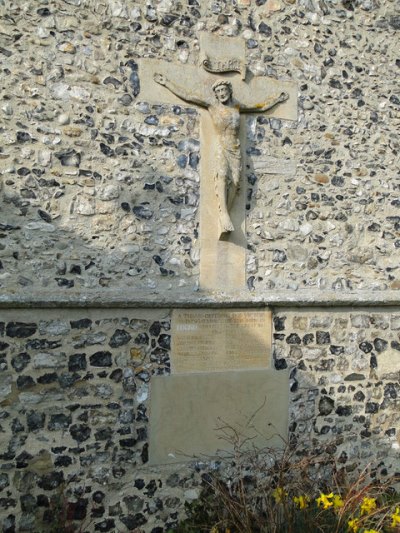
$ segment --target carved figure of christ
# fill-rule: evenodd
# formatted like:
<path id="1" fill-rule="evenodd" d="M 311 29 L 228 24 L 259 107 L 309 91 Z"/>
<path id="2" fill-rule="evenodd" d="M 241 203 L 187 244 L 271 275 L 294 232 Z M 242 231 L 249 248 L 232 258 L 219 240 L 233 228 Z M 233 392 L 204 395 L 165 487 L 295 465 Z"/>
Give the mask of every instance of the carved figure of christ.
<path id="1" fill-rule="evenodd" d="M 245 105 L 234 100 L 232 86 L 228 80 L 222 79 L 217 81 L 212 85 L 213 97 L 206 97 L 193 91 L 189 91 L 160 73 L 155 73 L 154 80 L 158 83 L 183 100 L 207 109 L 211 118 L 216 134 L 216 162 L 213 176 L 218 206 L 219 215 L 220 235 L 230 233 L 235 229 L 230 216 L 230 211 L 240 187 L 242 168 L 239 133 L 241 113 L 257 113 L 266 111 L 287 100 L 289 96 L 286 92 L 282 92 L 278 95 L 271 96 L 264 101 L 253 105 Z"/>

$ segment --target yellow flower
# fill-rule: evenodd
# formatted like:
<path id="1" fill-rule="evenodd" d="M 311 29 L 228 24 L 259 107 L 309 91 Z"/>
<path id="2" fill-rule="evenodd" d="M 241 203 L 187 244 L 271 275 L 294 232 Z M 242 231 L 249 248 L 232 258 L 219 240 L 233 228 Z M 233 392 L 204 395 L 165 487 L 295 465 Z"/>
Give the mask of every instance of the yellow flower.
<path id="1" fill-rule="evenodd" d="M 348 526 L 351 532 L 353 533 L 357 533 L 359 529 L 359 520 L 356 518 L 353 519 L 348 521 Z"/>
<path id="2" fill-rule="evenodd" d="M 344 503 L 340 495 L 334 495 L 333 502 L 333 507 L 336 509 L 343 507 Z"/>
<path id="3" fill-rule="evenodd" d="M 376 504 L 376 500 L 377 499 L 373 498 L 364 497 L 360 507 L 361 513 L 361 515 L 367 514 L 368 515 L 369 514 L 376 509 L 377 505 Z"/>
<path id="4" fill-rule="evenodd" d="M 310 498 L 306 495 L 301 495 L 298 497 L 294 497 L 293 499 L 294 503 L 298 506 L 299 509 L 303 509 L 307 508 L 310 501 Z"/>
<path id="5" fill-rule="evenodd" d="M 281 503 L 286 497 L 287 496 L 287 492 L 281 487 L 277 487 L 272 493 L 276 503 Z"/>
<path id="6" fill-rule="evenodd" d="M 377 530 L 373 529 L 367 529 L 369 530 L 364 530 L 364 533 L 381 533 Z"/>
<path id="7" fill-rule="evenodd" d="M 333 501 L 334 495 L 332 492 L 328 495 L 321 493 L 319 498 L 316 499 L 316 504 L 317 502 L 318 507 L 323 507 L 323 509 L 327 509 L 333 506 Z"/>
<path id="8" fill-rule="evenodd" d="M 396 507 L 395 514 L 394 512 L 391 516 L 392 520 L 391 527 L 394 528 L 398 525 L 400 524 L 400 508 L 398 507 Z"/>

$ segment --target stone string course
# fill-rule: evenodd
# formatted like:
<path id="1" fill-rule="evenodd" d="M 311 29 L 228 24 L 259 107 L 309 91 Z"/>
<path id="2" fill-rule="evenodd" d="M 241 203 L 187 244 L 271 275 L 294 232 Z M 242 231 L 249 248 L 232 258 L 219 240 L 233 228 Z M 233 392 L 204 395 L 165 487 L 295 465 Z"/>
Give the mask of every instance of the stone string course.
<path id="1" fill-rule="evenodd" d="M 159 467 L 148 467 L 148 409 L 152 375 L 169 375 L 170 335 L 170 311 L 150 311 L 68 310 L 55 320 L 53 311 L 43 311 L 39 320 L 31 311 L 4 311 L 0 325 L 0 426 L 1 430 L 0 521 L 5 532 L 22 531 L 42 531 L 38 525 L 54 518 L 57 498 L 63 494 L 73 518 L 83 520 L 88 531 L 123 531 L 166 532 L 183 514 L 183 501 L 193 499 L 200 493 L 202 468 L 193 464 Z M 307 311 L 288 309 L 274 313 L 273 355 L 276 370 L 290 368 L 290 435 L 296 440 L 299 452 L 324 443 L 335 443 L 335 455 L 341 465 L 350 470 L 357 464 L 372 464 L 376 475 L 381 477 L 398 470 L 399 434 L 400 312 L 396 310 L 375 311 L 347 309 L 335 310 L 311 309 Z"/>

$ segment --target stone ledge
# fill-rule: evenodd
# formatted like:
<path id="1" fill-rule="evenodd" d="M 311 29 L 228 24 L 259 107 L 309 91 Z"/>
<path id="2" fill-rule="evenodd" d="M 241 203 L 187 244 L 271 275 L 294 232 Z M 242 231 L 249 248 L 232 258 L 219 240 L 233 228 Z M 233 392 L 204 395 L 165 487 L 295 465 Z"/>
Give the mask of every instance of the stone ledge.
<path id="1" fill-rule="evenodd" d="M 190 291 L 172 291 L 167 295 L 161 296 L 152 291 L 146 291 L 124 290 L 107 292 L 103 290 L 88 292 L 60 292 L 40 291 L 0 295 L 0 308 L 143 308 L 216 307 L 220 308 L 241 307 L 306 307 L 349 306 L 359 307 L 382 306 L 400 306 L 400 291 L 384 291 L 324 292 L 311 290 L 293 291 L 272 291 L 262 294 L 255 294 L 254 292 L 242 291 L 226 293 L 222 292 Z"/>

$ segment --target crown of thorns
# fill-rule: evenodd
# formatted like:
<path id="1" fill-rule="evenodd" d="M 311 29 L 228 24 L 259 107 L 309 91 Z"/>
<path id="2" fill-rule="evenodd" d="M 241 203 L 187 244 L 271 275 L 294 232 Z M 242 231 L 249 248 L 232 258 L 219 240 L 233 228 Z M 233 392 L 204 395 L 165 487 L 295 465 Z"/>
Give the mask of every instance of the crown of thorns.
<path id="1" fill-rule="evenodd" d="M 231 82 L 221 79 L 217 81 L 212 85 L 212 89 L 214 92 L 216 88 L 222 86 L 227 86 L 231 91 L 232 93 L 232 86 Z"/>

